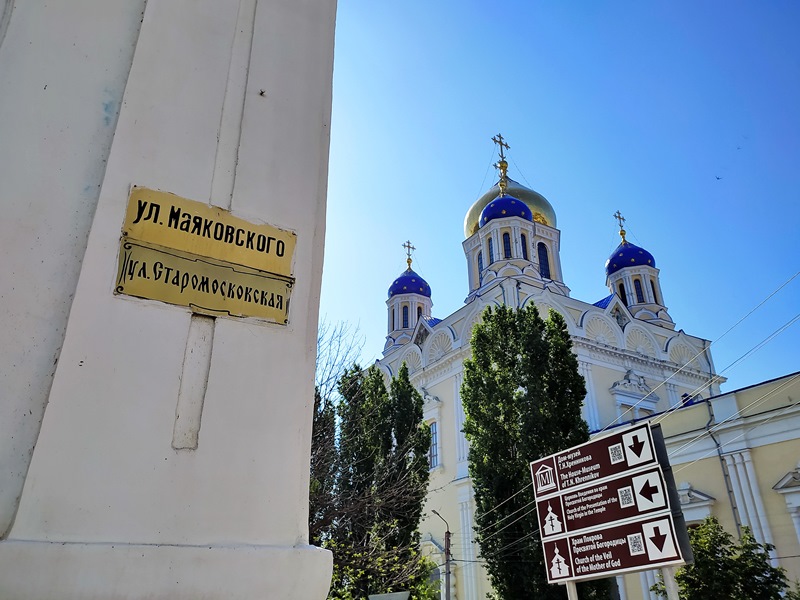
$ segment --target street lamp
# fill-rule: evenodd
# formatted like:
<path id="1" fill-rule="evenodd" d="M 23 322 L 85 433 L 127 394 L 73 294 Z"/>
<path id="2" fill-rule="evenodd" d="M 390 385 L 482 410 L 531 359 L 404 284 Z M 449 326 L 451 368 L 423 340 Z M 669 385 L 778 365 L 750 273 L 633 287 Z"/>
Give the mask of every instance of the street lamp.
<path id="1" fill-rule="evenodd" d="M 450 554 L 451 534 L 448 522 L 435 510 L 432 510 L 432 513 L 441 519 L 446 524 L 445 541 L 445 600 L 450 600 Z"/>

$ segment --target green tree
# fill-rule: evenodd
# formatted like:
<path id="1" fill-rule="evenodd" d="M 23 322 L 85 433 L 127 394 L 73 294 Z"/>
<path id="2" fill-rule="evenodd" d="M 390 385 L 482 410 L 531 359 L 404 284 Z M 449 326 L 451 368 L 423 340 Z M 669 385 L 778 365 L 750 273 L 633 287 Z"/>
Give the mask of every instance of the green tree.
<path id="1" fill-rule="evenodd" d="M 335 485 L 337 470 L 337 454 L 335 442 L 336 426 L 335 409 L 328 398 L 323 398 L 318 386 L 315 390 L 312 436 L 312 449 L 310 467 L 309 506 L 309 538 L 312 544 L 322 545 L 325 532 L 329 530 L 334 516 Z"/>
<path id="2" fill-rule="evenodd" d="M 741 539 L 737 542 L 722 527 L 715 517 L 708 517 L 700 525 L 689 530 L 689 537 L 694 556 L 694 564 L 685 566 L 677 571 L 676 576 L 681 600 L 704 600 L 711 598 L 722 600 L 779 600 L 789 586 L 783 568 L 771 566 L 769 553 L 774 547 L 769 544 L 759 544 L 748 528 L 744 526 Z M 667 596 L 662 582 L 652 588 L 662 596 Z M 795 592 L 789 592 L 788 598 Z"/>
<path id="3" fill-rule="evenodd" d="M 329 515 L 317 520 L 317 540 L 334 553 L 334 570 L 330 598 L 340 600 L 363 599 L 369 594 L 411 589 L 414 598 L 422 600 L 434 597 L 434 591 L 428 581 L 433 565 L 419 553 L 419 524 L 428 481 L 427 453 L 430 443 L 430 430 L 422 421 L 422 398 L 410 383 L 407 368 L 403 365 L 387 391 L 382 374 L 377 368 L 363 370 L 356 364 L 341 373 L 337 387 L 336 414 L 333 422 L 336 433 L 334 472 L 334 484 L 330 494 L 322 493 L 317 511 L 312 511 L 310 524 L 314 525 L 314 515 Z M 315 433 L 330 432 L 330 416 L 321 408 L 316 411 L 314 443 L 320 448 L 330 442 Z M 321 490 L 328 490 L 322 483 L 329 481 L 324 461 L 319 461 L 315 476 L 312 448 L 312 500 L 317 479 Z"/>
<path id="4" fill-rule="evenodd" d="M 565 588 L 547 583 L 528 462 L 588 440 L 588 428 L 581 416 L 581 406 L 586 392 L 563 317 L 552 310 L 545 322 L 534 306 L 516 310 L 502 306 L 487 309 L 472 335 L 472 358 L 465 361 L 461 395 L 466 417 L 464 431 L 470 443 L 469 470 L 474 490 L 476 536 L 496 597 L 501 600 L 536 597 L 545 600 L 566 598 Z M 607 596 L 608 582 L 581 583 L 580 598 L 601 598 Z"/>
<path id="5" fill-rule="evenodd" d="M 336 486 L 340 461 L 337 446 L 336 406 L 343 377 L 356 359 L 363 345 L 363 338 L 356 329 L 344 322 L 333 324 L 323 321 L 318 328 L 314 406 L 310 469 L 309 512 L 309 538 L 315 545 L 321 545 L 329 536 L 336 513 Z M 357 376 L 361 369 L 356 369 Z"/>

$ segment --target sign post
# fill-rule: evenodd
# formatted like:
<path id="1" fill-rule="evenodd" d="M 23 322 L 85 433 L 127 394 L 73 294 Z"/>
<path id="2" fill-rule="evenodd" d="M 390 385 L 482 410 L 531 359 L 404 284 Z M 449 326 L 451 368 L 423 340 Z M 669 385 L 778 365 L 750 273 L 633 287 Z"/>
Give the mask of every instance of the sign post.
<path id="1" fill-rule="evenodd" d="M 660 428 L 645 422 L 532 462 L 531 468 L 548 580 L 552 583 L 565 583 L 572 599 L 575 582 L 659 567 L 676 567 L 691 560 L 691 552 L 680 508 L 675 515 L 671 506 L 678 507 L 677 496 Z"/>

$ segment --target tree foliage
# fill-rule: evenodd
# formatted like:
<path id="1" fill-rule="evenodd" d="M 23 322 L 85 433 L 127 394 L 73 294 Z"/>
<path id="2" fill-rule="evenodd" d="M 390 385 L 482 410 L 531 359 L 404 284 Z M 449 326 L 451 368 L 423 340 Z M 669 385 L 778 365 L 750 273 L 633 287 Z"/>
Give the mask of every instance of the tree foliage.
<path id="1" fill-rule="evenodd" d="M 465 362 L 461 395 L 466 417 L 464 431 L 470 443 L 469 470 L 474 489 L 476 536 L 496 597 L 501 600 L 536 597 L 545 600 L 567 597 L 563 586 L 549 585 L 547 581 L 528 462 L 588 440 L 588 427 L 580 413 L 586 391 L 563 317 L 552 310 L 545 322 L 534 306 L 516 310 L 503 306 L 487 309 L 472 335 L 472 358 Z M 580 584 L 580 598 L 606 598 L 608 585 L 605 581 Z"/>
<path id="2" fill-rule="evenodd" d="M 321 545 L 324 537 L 330 529 L 335 516 L 335 487 L 339 461 L 336 443 L 336 409 L 337 391 L 342 377 L 350 366 L 355 363 L 363 345 L 363 338 L 357 329 L 346 323 L 321 322 L 318 329 L 315 381 L 314 413 L 313 420 L 310 469 L 309 516 L 309 538 L 313 544 Z"/>
<path id="3" fill-rule="evenodd" d="M 689 530 L 689 535 L 694 557 L 694 564 L 685 566 L 677 571 L 676 576 L 681 600 L 704 600 L 711 598 L 722 600 L 779 600 L 787 589 L 788 585 L 784 569 L 771 565 L 769 553 L 774 546 L 757 542 L 749 528 L 743 527 L 741 539 L 737 542 L 722 527 L 716 517 L 708 517 L 700 525 Z M 662 582 L 652 588 L 662 596 L 667 596 Z M 789 592 L 788 598 L 795 592 Z"/>
<path id="4" fill-rule="evenodd" d="M 340 600 L 364 599 L 369 594 L 410 590 L 414 599 L 434 598 L 429 579 L 433 565 L 419 553 L 419 523 L 428 482 L 427 454 L 430 444 L 430 430 L 422 421 L 422 398 L 410 383 L 407 367 L 403 365 L 387 390 L 383 375 L 375 366 L 363 371 L 356 363 L 352 365 L 326 369 L 323 379 L 330 382 L 331 373 L 337 373 L 336 385 L 327 387 L 327 399 L 318 384 L 312 441 L 309 532 L 312 541 L 331 550 L 334 556 L 334 574 L 329 598 Z M 341 356 L 348 356 L 344 343 L 328 343 Z"/>

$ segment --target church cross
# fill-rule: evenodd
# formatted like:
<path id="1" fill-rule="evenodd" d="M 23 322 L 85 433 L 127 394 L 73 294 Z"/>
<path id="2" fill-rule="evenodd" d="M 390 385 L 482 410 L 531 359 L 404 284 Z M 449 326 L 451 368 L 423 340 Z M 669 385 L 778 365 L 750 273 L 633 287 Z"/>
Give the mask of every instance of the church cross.
<path id="1" fill-rule="evenodd" d="M 411 256 L 411 252 L 416 249 L 411 243 L 409 239 L 401 246 L 405 249 L 407 253 L 407 261 L 408 267 L 410 270 L 412 261 Z"/>
<path id="2" fill-rule="evenodd" d="M 617 219 L 620 228 L 619 233 L 621 237 L 623 244 L 627 244 L 626 237 L 626 232 L 623 226 L 625 219 L 622 215 L 618 209 L 613 217 Z"/>
<path id="3" fill-rule="evenodd" d="M 494 143 L 498 145 L 501 162 L 505 160 L 504 150 L 510 149 L 510 146 L 506 143 L 504 141 L 502 134 L 498 133 L 497 135 L 491 138 Z"/>

